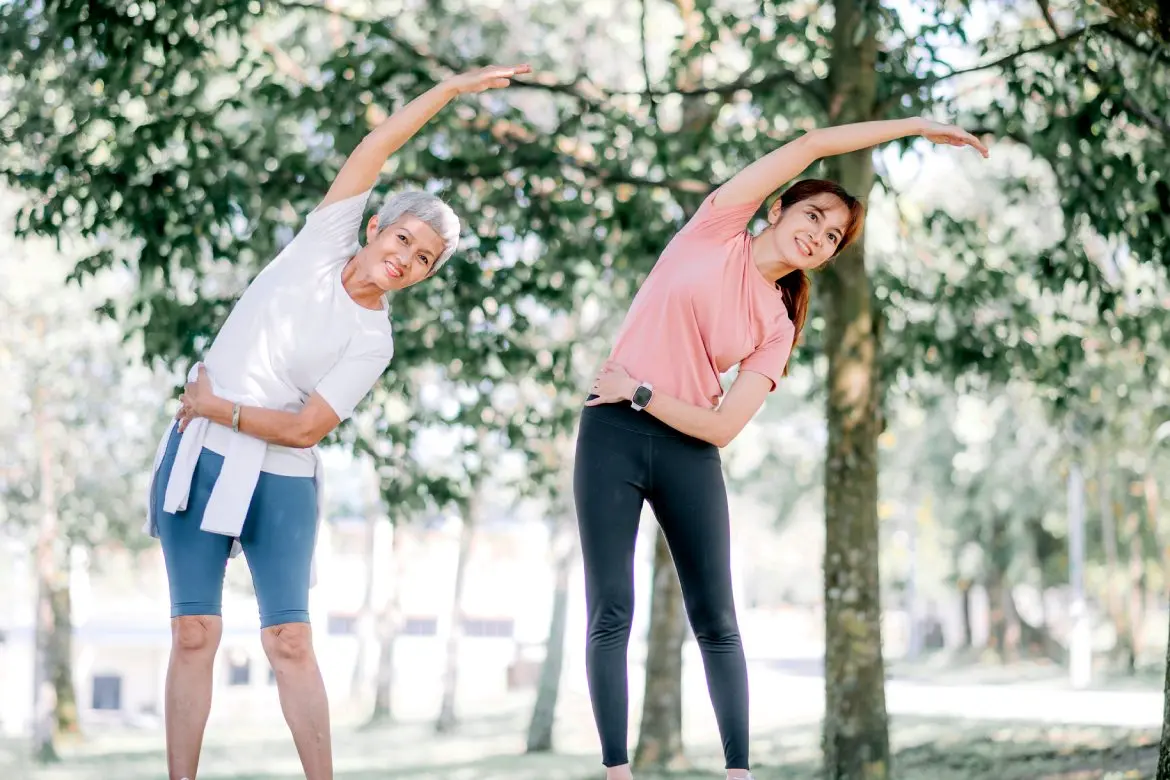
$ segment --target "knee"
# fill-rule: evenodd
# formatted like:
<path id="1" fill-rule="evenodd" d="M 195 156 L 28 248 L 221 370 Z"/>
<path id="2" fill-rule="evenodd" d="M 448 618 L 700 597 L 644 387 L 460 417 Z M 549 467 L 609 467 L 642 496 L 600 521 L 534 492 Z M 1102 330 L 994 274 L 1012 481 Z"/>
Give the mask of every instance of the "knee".
<path id="1" fill-rule="evenodd" d="M 314 662 L 310 624 L 305 623 L 287 623 L 262 629 L 262 644 L 273 668 L 307 665 Z"/>
<path id="2" fill-rule="evenodd" d="M 616 591 L 597 593 L 589 610 L 589 621 L 590 635 L 599 633 L 610 634 L 617 632 L 629 631 L 632 621 L 632 597 L 626 593 Z"/>
<path id="3" fill-rule="evenodd" d="M 726 643 L 739 641 L 740 636 L 736 616 L 733 609 L 709 609 L 696 612 L 691 621 L 692 629 L 697 640 L 701 642 Z"/>
<path id="4" fill-rule="evenodd" d="M 179 616 L 172 621 L 172 648 L 174 653 L 181 657 L 194 657 L 213 656 L 218 646 L 221 632 L 221 624 L 219 618 L 208 616 Z"/>

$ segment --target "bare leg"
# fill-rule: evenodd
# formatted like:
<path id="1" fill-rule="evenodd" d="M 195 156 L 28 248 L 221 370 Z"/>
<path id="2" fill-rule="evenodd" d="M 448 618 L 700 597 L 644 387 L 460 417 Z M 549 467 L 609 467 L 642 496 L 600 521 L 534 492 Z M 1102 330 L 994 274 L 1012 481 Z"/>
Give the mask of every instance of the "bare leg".
<path id="1" fill-rule="evenodd" d="M 333 774 L 330 735 L 330 720 L 326 691 L 313 649 L 310 624 L 305 623 L 286 623 L 262 629 L 262 643 L 276 676 L 276 683 L 283 713 L 291 731 L 307 780 L 332 780 Z"/>
<path id="2" fill-rule="evenodd" d="M 606 780 L 632 780 L 633 777 L 629 763 L 606 768 Z"/>
<path id="3" fill-rule="evenodd" d="M 165 725 L 168 769 L 170 780 L 195 779 L 203 737 L 211 706 L 214 657 L 222 634 L 222 619 L 218 616 L 182 616 L 172 619 L 172 643 L 165 688 Z"/>

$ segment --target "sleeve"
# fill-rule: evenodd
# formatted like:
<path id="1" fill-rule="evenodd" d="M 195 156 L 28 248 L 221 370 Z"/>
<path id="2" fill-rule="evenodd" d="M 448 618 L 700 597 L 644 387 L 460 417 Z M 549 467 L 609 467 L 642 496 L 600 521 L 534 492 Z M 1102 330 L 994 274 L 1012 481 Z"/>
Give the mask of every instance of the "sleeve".
<path id="1" fill-rule="evenodd" d="M 750 371 L 761 374 L 771 380 L 773 392 L 783 375 L 785 367 L 792 351 L 794 331 L 790 324 L 779 333 L 767 341 L 740 362 L 739 372 Z"/>
<path id="2" fill-rule="evenodd" d="M 304 225 L 289 246 L 289 250 L 306 262 L 315 265 L 332 266 L 349 260 L 360 248 L 359 237 L 366 206 L 372 191 L 372 189 L 314 210 L 308 216 Z"/>
<path id="3" fill-rule="evenodd" d="M 733 238 L 746 230 L 749 222 L 758 209 L 762 201 L 730 206 L 721 206 L 717 199 L 720 189 L 718 188 L 707 196 L 696 212 L 680 232 L 696 238 L 722 243 Z"/>
<path id="4" fill-rule="evenodd" d="M 315 392 L 320 394 L 343 422 L 352 415 L 354 410 L 383 374 L 393 355 L 393 338 L 387 332 L 356 339 L 350 343 L 342 357 L 326 374 L 317 385 Z"/>

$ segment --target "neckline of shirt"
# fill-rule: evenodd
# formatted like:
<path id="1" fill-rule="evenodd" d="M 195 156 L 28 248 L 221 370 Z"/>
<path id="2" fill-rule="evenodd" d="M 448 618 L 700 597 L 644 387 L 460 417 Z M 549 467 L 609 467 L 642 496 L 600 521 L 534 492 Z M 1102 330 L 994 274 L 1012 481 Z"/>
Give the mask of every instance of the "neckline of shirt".
<path id="1" fill-rule="evenodd" d="M 382 298 L 382 305 L 377 309 L 370 309 L 355 301 L 344 286 L 343 276 L 345 268 L 352 261 L 354 254 L 348 260 L 340 265 L 333 275 L 334 282 L 339 289 L 342 296 L 358 312 L 358 316 L 376 322 L 380 322 L 389 318 L 389 306 L 384 294 Z"/>

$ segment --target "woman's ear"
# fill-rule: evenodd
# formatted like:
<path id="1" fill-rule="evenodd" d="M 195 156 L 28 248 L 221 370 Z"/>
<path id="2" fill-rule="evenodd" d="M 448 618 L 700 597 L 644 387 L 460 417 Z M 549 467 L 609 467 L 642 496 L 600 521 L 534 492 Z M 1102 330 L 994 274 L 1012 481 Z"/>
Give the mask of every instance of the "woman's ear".
<path id="1" fill-rule="evenodd" d="M 378 232 L 378 216 L 376 215 L 371 216 L 367 224 L 366 231 L 367 244 L 373 241 Z"/>
<path id="2" fill-rule="evenodd" d="M 782 198 L 777 198 L 769 208 L 767 218 L 770 225 L 776 225 L 780 219 L 782 208 Z"/>

